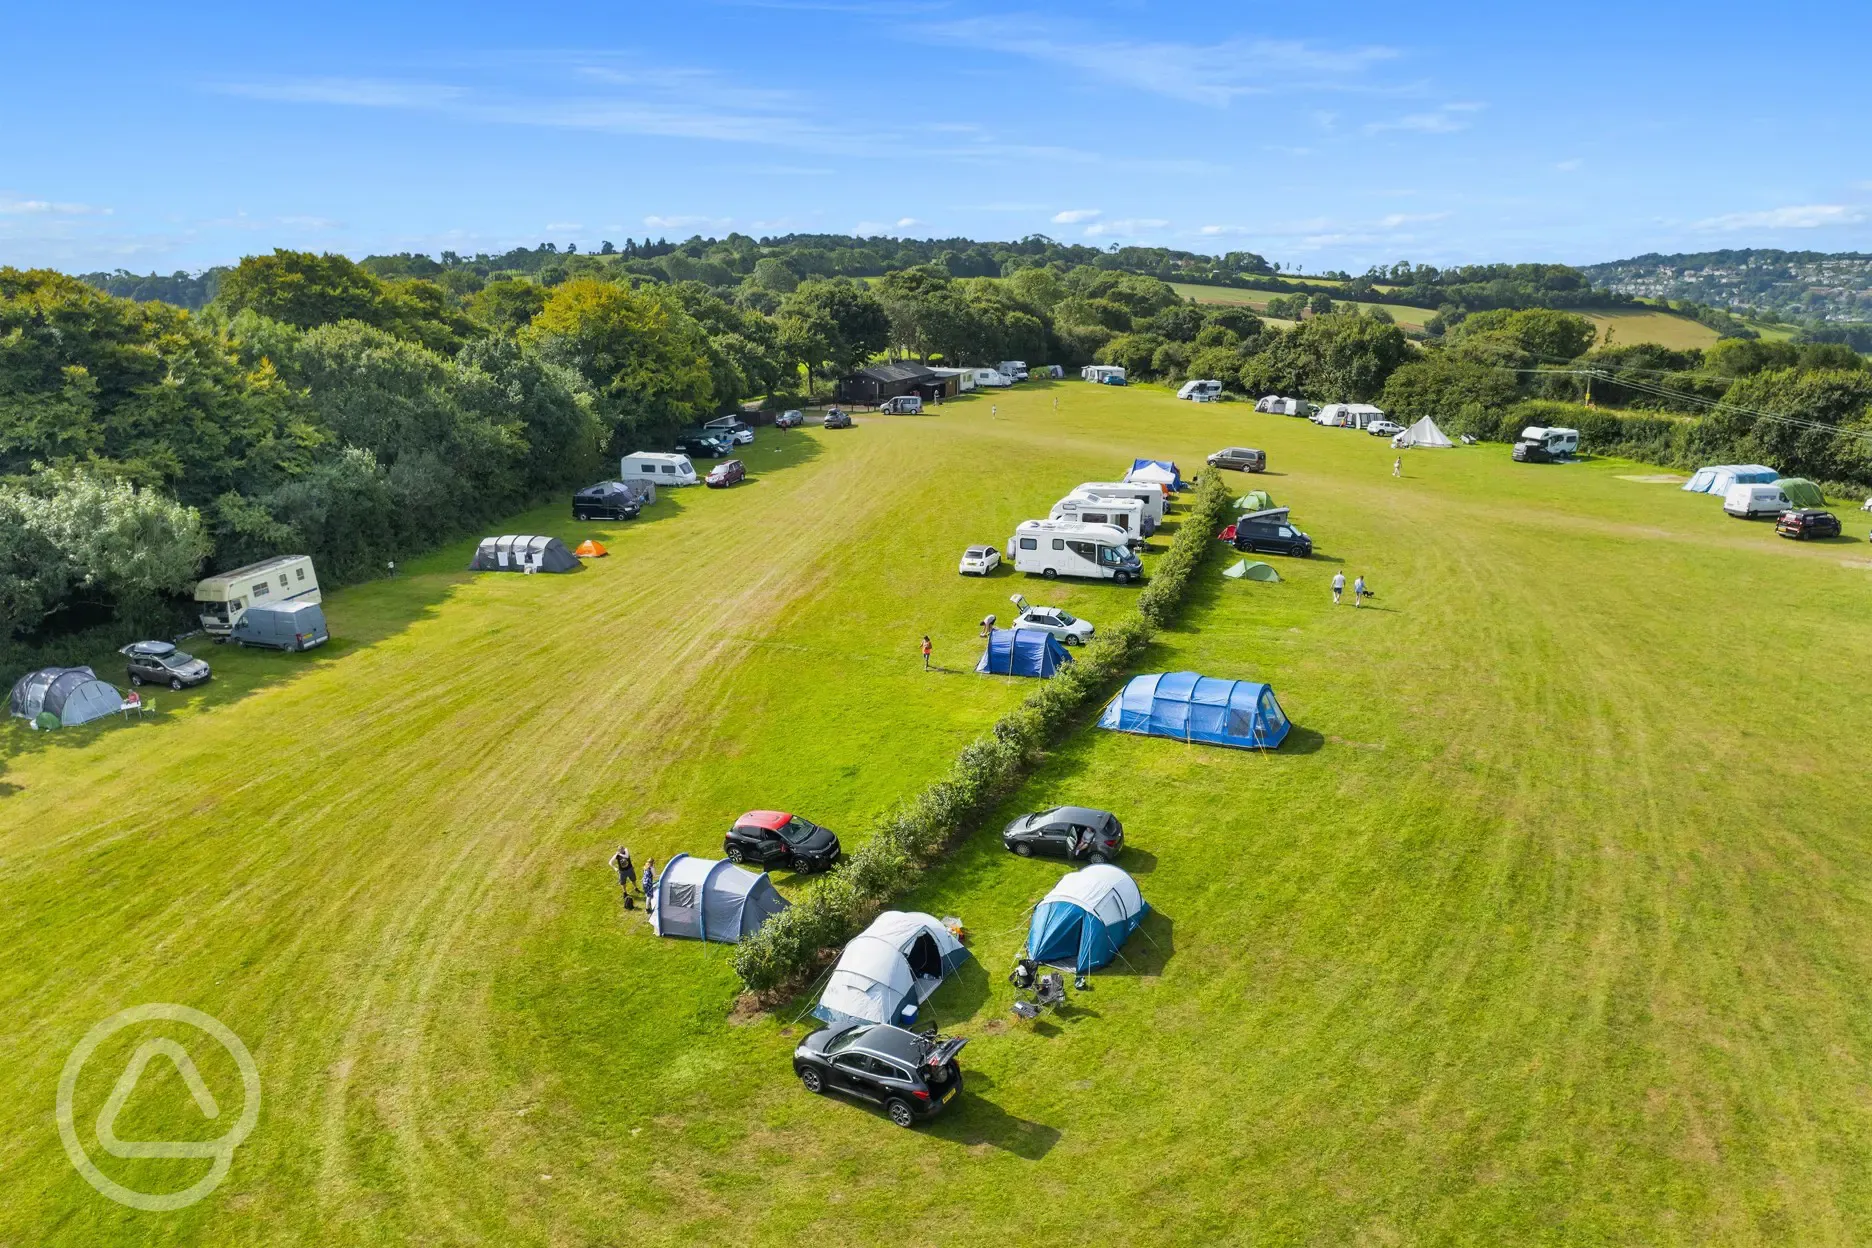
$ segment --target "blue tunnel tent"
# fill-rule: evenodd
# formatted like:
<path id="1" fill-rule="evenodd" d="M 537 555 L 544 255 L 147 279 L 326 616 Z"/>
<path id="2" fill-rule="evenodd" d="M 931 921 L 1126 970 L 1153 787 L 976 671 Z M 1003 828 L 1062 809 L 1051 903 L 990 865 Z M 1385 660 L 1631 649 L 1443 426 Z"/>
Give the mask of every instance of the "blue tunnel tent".
<path id="1" fill-rule="evenodd" d="M 1039 629 L 992 629 L 988 641 L 988 645 L 976 668 L 977 673 L 1049 678 L 1063 665 L 1071 663 L 1072 659 L 1063 644 L 1051 634 Z"/>
<path id="2" fill-rule="evenodd" d="M 656 881 L 652 910 L 652 929 L 659 935 L 735 944 L 754 933 L 768 919 L 789 905 L 777 892 L 766 873 L 754 874 L 723 860 L 699 859 L 680 853 L 672 857 Z"/>
<path id="3" fill-rule="evenodd" d="M 50 667 L 28 673 L 15 683 L 10 694 L 9 711 L 13 716 L 37 722 L 43 713 L 56 716 L 60 727 L 81 725 L 119 711 L 123 705 L 122 695 L 115 687 L 97 678 L 90 666 L 66 668 Z"/>
<path id="4" fill-rule="evenodd" d="M 1177 465 L 1172 461 L 1137 458 L 1123 480 L 1128 483 L 1152 483 L 1165 485 L 1175 492 L 1182 492 L 1189 486 L 1181 477 Z"/>
<path id="5" fill-rule="evenodd" d="M 1070 962 L 1077 974 L 1084 974 L 1108 964 L 1149 911 L 1134 880 L 1120 868 L 1107 864 L 1096 864 L 1064 876 L 1033 911 L 1027 944 L 1028 956 L 1039 962 L 1063 965 Z"/>
<path id="6" fill-rule="evenodd" d="M 1278 748 L 1291 727 L 1269 686 L 1260 683 L 1204 677 L 1192 671 L 1135 676 L 1106 707 L 1099 720 L 1099 727 L 1125 732 L 1243 748 Z"/>
<path id="7" fill-rule="evenodd" d="M 1704 467 L 1696 471 L 1682 489 L 1688 492 L 1710 493 L 1722 498 L 1734 484 L 1771 484 L 1781 475 L 1771 468 L 1758 465 L 1717 465 Z"/>

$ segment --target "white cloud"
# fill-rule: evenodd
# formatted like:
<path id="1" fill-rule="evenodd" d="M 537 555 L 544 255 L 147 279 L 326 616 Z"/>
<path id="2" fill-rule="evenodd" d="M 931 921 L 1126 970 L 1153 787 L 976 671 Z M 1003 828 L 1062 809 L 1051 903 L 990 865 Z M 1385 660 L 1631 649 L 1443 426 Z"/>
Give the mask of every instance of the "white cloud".
<path id="1" fill-rule="evenodd" d="M 1132 236 L 1142 232 L 1161 229 L 1171 224 L 1167 220 L 1151 218 L 1129 218 L 1105 222 L 1100 222 L 1087 226 L 1083 233 L 1088 237 L 1114 236 L 1123 237 Z"/>
<path id="2" fill-rule="evenodd" d="M 1051 221 L 1057 224 L 1077 224 L 1095 219 L 1102 215 L 1102 211 L 1098 209 L 1071 209 L 1057 212 L 1052 216 Z"/>
<path id="3" fill-rule="evenodd" d="M 306 215 L 290 215 L 278 218 L 279 224 L 306 229 L 325 231 L 343 229 L 343 224 L 337 220 L 320 216 Z"/>
<path id="4" fill-rule="evenodd" d="M 1696 221 L 1691 228 L 1702 230 L 1725 231 L 1747 229 L 1809 229 L 1830 226 L 1856 224 L 1865 220 L 1865 212 L 1856 206 L 1835 204 L 1791 206 L 1762 211 L 1727 214 Z"/>
<path id="5" fill-rule="evenodd" d="M 895 224 L 897 229 L 908 228 L 923 224 L 920 220 L 913 217 L 906 216 L 897 220 Z"/>
<path id="6" fill-rule="evenodd" d="M 58 202 L 41 199 L 29 199 L 0 194 L 0 215 L 37 216 L 55 216 L 62 217 L 77 216 L 110 215 L 111 210 L 80 203 Z"/>
<path id="7" fill-rule="evenodd" d="M 404 108 L 437 108 L 460 100 L 467 95 L 466 89 L 446 84 L 342 77 L 313 77 L 246 83 L 229 83 L 218 88 L 223 93 L 272 102 L 330 104 L 360 107 Z"/>
<path id="8" fill-rule="evenodd" d="M 585 228 L 579 223 L 557 222 L 559 223 L 548 223 L 544 228 L 546 232 L 561 233 L 579 232 Z"/>
<path id="9" fill-rule="evenodd" d="M 1583 168 L 1584 160 L 1579 158 L 1571 158 L 1554 163 L 1554 168 L 1561 172 L 1575 172 Z"/>
<path id="10" fill-rule="evenodd" d="M 1381 218 L 1378 224 L 1380 229 L 1393 230 L 1409 224 L 1439 221 L 1448 218 L 1451 214 L 1446 211 L 1441 212 L 1413 214 L 1393 213 Z"/>
<path id="11" fill-rule="evenodd" d="M 702 215 L 682 214 L 672 215 L 648 215 L 643 218 L 643 223 L 646 227 L 656 229 L 688 229 L 696 227 L 707 227 L 711 229 L 726 229 L 733 223 L 733 219 L 728 217 L 711 217 Z M 573 226 L 568 228 L 576 229 L 581 227 Z M 566 227 L 549 227 L 549 229 Z"/>

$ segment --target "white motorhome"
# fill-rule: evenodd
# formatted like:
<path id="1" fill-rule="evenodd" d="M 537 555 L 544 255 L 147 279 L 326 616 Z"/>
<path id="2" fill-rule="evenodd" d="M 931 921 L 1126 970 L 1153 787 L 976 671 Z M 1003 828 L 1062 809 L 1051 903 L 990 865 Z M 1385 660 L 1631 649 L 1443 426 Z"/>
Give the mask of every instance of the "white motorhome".
<path id="1" fill-rule="evenodd" d="M 1751 519 L 1766 517 L 1776 517 L 1793 506 L 1779 486 L 1769 484 L 1737 484 L 1730 487 L 1724 497 L 1723 510 L 1732 517 Z"/>
<path id="2" fill-rule="evenodd" d="M 1029 380 L 1029 369 L 1025 362 L 1016 360 L 1012 361 L 1003 361 L 998 364 L 998 371 L 1017 382 Z"/>
<path id="3" fill-rule="evenodd" d="M 620 471 L 623 481 L 648 480 L 659 486 L 690 486 L 699 484 L 699 480 L 689 456 L 679 453 L 637 452 L 622 457 Z"/>
<path id="4" fill-rule="evenodd" d="M 1161 487 L 1147 483 L 1124 483 L 1092 482 L 1079 484 L 1071 491 L 1072 495 L 1136 500 L 1143 504 L 1143 532 L 1147 537 L 1154 532 L 1165 516 L 1166 495 Z"/>
<path id="5" fill-rule="evenodd" d="M 1512 458 L 1518 462 L 1555 462 L 1572 456 L 1578 451 L 1579 431 L 1571 428 L 1530 426 L 1522 430 L 1512 451 Z"/>
<path id="6" fill-rule="evenodd" d="M 1315 423 L 1323 426 L 1351 428 L 1363 430 L 1373 423 L 1385 419 L 1385 412 L 1373 405 L 1360 403 L 1339 403 L 1326 405 L 1310 418 Z"/>
<path id="7" fill-rule="evenodd" d="M 1119 385 L 1127 384 L 1126 370 L 1122 366 L 1093 364 L 1084 366 L 1081 371 L 1082 379 L 1096 384 Z"/>
<path id="8" fill-rule="evenodd" d="M 1222 384 L 1218 379 L 1188 380 L 1180 388 L 1177 394 L 1177 399 L 1201 402 L 1213 402 L 1220 398 L 1223 388 Z"/>
<path id="9" fill-rule="evenodd" d="M 970 370 L 973 388 L 1005 388 L 1013 385 L 1013 379 L 994 368 L 978 367 Z"/>
<path id="10" fill-rule="evenodd" d="M 1056 502 L 1051 510 L 1050 518 L 1072 520 L 1085 524 L 1108 524 L 1122 529 L 1126 534 L 1127 545 L 1140 546 L 1145 536 L 1145 504 L 1138 499 L 1089 496 L 1075 492 Z"/>
<path id="11" fill-rule="evenodd" d="M 1142 571 L 1139 557 L 1129 549 L 1125 532 L 1115 526 L 1083 524 L 1074 521 L 1049 519 L 1023 521 L 1009 541 L 1006 554 L 1017 571 L 1046 577 L 1071 576 L 1134 582 L 1141 579 Z"/>
<path id="12" fill-rule="evenodd" d="M 289 603 L 320 604 L 322 597 L 310 556 L 289 555 L 259 562 L 201 580 L 195 587 L 194 598 L 200 607 L 201 626 L 212 636 L 225 639 L 251 606 Z"/>

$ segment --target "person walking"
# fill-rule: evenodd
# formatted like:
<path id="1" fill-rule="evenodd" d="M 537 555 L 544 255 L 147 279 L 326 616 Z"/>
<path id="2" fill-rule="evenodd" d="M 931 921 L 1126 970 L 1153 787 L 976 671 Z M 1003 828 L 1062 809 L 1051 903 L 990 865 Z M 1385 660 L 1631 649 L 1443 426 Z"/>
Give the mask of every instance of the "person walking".
<path id="1" fill-rule="evenodd" d="M 1394 460 L 1394 467 L 1393 472 L 1394 478 L 1401 478 L 1402 474 L 1402 466 L 1401 455 Z"/>
<path id="2" fill-rule="evenodd" d="M 1353 588 L 1356 609 L 1362 607 L 1364 599 L 1370 595 L 1365 579 L 1361 573 L 1355 580 Z"/>
<path id="3" fill-rule="evenodd" d="M 931 670 L 932 643 L 929 635 L 923 635 L 921 643 L 921 652 L 926 671 Z"/>
<path id="4" fill-rule="evenodd" d="M 1346 582 L 1343 571 L 1336 571 L 1331 583 L 1333 605 L 1340 605 Z"/>

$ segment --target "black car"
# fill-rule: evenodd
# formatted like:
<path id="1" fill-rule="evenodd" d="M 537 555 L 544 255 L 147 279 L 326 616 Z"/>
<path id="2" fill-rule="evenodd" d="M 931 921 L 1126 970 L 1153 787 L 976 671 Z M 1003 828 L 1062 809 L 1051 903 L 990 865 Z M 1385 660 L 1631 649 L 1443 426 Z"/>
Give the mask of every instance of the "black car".
<path id="1" fill-rule="evenodd" d="M 159 641 L 140 641 L 124 647 L 119 651 L 127 657 L 127 675 L 131 685 L 162 684 L 178 690 L 205 682 L 211 677 L 211 665 L 180 650 L 171 643 Z"/>
<path id="2" fill-rule="evenodd" d="M 1075 806 L 1061 806 L 1017 818 L 1004 829 L 1003 840 L 1005 848 L 1025 858 L 1037 854 L 1086 860 L 1097 863 L 1109 862 L 1118 856 L 1123 847 L 1123 827 L 1111 812 Z"/>
<path id="3" fill-rule="evenodd" d="M 1777 518 L 1776 534 L 1798 540 L 1842 536 L 1842 527 L 1838 517 L 1825 510 L 1809 508 L 1786 510 Z"/>
<path id="4" fill-rule="evenodd" d="M 1207 457 L 1207 463 L 1213 467 L 1233 469 L 1253 473 L 1263 472 L 1266 468 L 1266 452 L 1251 448 L 1231 447 L 1215 452 Z"/>
<path id="5" fill-rule="evenodd" d="M 675 451 L 695 457 L 722 458 L 732 454 L 732 438 L 697 430 L 693 430 L 677 435 Z"/>
<path id="6" fill-rule="evenodd" d="M 1235 524 L 1234 547 L 1243 553 L 1270 553 L 1302 557 L 1310 556 L 1313 549 L 1311 539 L 1307 534 L 1291 525 L 1286 508 L 1277 508 L 1242 515 Z"/>
<path id="7" fill-rule="evenodd" d="M 852 428 L 853 424 L 850 415 L 838 409 L 831 409 L 826 414 L 823 421 L 823 428 L 831 429 Z"/>
<path id="8" fill-rule="evenodd" d="M 614 520 L 632 519 L 639 515 L 642 505 L 637 495 L 625 482 L 610 481 L 579 489 L 575 494 L 572 503 L 572 518 L 582 521 L 597 519 Z"/>
<path id="9" fill-rule="evenodd" d="M 887 1024 L 853 1024 L 823 1029 L 808 1036 L 795 1050 L 793 1066 L 805 1089 L 816 1094 L 837 1091 L 882 1105 L 893 1123 L 905 1128 L 936 1114 L 961 1094 L 963 1079 L 956 1057 L 968 1040 L 940 1036 L 932 1032 L 920 1034 Z"/>
<path id="10" fill-rule="evenodd" d="M 736 821 L 724 838 L 724 856 L 734 863 L 755 863 L 765 866 L 786 865 L 801 873 L 829 869 L 840 857 L 842 850 L 837 836 L 827 829 L 784 811 L 756 810 L 747 812 Z"/>

